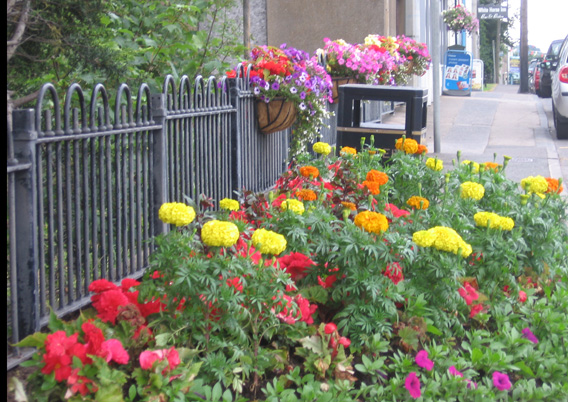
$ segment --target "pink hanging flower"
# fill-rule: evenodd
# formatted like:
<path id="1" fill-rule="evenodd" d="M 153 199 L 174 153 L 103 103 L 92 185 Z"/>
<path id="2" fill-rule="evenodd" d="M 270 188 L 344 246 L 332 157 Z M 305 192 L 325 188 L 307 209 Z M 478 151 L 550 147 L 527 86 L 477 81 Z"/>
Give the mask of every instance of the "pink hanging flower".
<path id="1" fill-rule="evenodd" d="M 120 341 L 116 339 L 108 339 L 102 343 L 100 353 L 97 354 L 104 358 L 107 363 L 113 361 L 119 364 L 127 364 L 129 360 L 129 356 L 127 352 Z"/>
<path id="2" fill-rule="evenodd" d="M 415 372 L 412 372 L 406 377 L 405 382 L 405 387 L 408 391 L 411 397 L 415 399 L 418 399 L 421 395 L 421 385 L 419 380 Z"/>
<path id="3" fill-rule="evenodd" d="M 522 303 L 526 302 L 527 298 L 527 296 L 526 292 L 525 292 L 521 290 L 520 292 L 519 290 L 519 301 Z"/>
<path id="4" fill-rule="evenodd" d="M 141 368 L 145 370 L 150 370 L 153 366 L 156 361 L 161 361 L 168 360 L 168 365 L 162 372 L 164 375 L 166 372 L 174 370 L 180 363 L 179 352 L 173 347 L 169 349 L 153 350 L 155 351 L 149 350 L 145 351 L 140 354 L 139 360 Z"/>
<path id="5" fill-rule="evenodd" d="M 469 282 L 465 282 L 463 287 L 458 290 L 459 293 L 466 302 L 468 306 L 472 304 L 473 301 L 478 299 L 479 295 L 476 290 L 473 286 L 471 286 Z"/>
<path id="6" fill-rule="evenodd" d="M 476 316 L 478 314 L 483 311 L 484 308 L 482 304 L 477 304 L 471 307 L 470 315 L 470 318 L 472 318 Z"/>
<path id="7" fill-rule="evenodd" d="M 455 366 L 450 366 L 448 370 L 450 374 L 457 377 L 462 377 L 463 379 L 463 373 L 462 373 L 455 368 Z"/>
<path id="8" fill-rule="evenodd" d="M 428 358 L 428 352 L 424 350 L 421 350 L 416 356 L 415 361 L 418 366 L 427 370 L 430 371 L 432 370 L 434 366 L 434 362 Z"/>
<path id="9" fill-rule="evenodd" d="M 336 324 L 332 323 L 327 323 L 324 328 L 324 332 L 327 334 L 333 334 L 336 330 L 337 332 L 337 328 Z"/>

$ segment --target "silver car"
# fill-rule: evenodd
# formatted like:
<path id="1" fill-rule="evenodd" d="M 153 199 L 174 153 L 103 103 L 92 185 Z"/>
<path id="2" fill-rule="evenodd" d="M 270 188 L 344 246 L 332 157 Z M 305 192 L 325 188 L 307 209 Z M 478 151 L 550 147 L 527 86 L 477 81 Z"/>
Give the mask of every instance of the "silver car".
<path id="1" fill-rule="evenodd" d="M 551 85 L 552 93 L 552 103 L 553 117 L 558 139 L 568 139 L 568 35 L 563 42 L 559 54 L 558 65 L 551 75 L 552 81 Z"/>

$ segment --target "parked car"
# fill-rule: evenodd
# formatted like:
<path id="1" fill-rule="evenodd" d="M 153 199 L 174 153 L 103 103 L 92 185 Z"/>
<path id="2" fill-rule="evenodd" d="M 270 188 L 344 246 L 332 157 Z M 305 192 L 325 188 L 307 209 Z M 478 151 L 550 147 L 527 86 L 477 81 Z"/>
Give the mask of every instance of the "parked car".
<path id="1" fill-rule="evenodd" d="M 553 41 L 550 45 L 548 50 L 541 64 L 541 73 L 540 94 L 539 96 L 547 98 L 551 97 L 551 73 L 556 67 L 558 59 L 558 55 L 564 39 L 559 39 Z"/>
<path id="2" fill-rule="evenodd" d="M 568 35 L 567 35 L 560 49 L 557 61 L 557 66 L 552 72 L 552 77 L 551 92 L 553 117 L 558 139 L 568 139 Z"/>
<path id="3" fill-rule="evenodd" d="M 541 61 L 540 59 L 532 59 L 529 64 L 528 71 L 528 77 L 529 93 L 536 93 L 536 84 L 535 79 L 536 71 L 538 70 L 538 66 Z M 539 80 L 540 78 L 540 71 L 539 73 Z"/>

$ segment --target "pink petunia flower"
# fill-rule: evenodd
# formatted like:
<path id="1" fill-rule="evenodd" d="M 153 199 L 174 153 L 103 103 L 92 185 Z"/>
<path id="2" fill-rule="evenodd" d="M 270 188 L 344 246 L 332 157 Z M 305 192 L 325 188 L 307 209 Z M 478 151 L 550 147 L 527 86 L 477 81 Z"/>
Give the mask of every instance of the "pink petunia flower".
<path id="1" fill-rule="evenodd" d="M 531 330 L 527 327 L 527 328 L 522 329 L 522 336 L 530 341 L 535 344 L 538 344 L 539 342 L 538 338 L 533 334 Z"/>
<path id="2" fill-rule="evenodd" d="M 455 368 L 455 366 L 450 366 L 448 370 L 450 374 L 454 376 L 461 377 L 463 378 L 463 373 L 462 373 Z"/>
<path id="3" fill-rule="evenodd" d="M 495 371 L 493 374 L 493 385 L 498 389 L 502 391 L 510 389 L 512 385 L 507 374 L 502 373 Z"/>
<path id="4" fill-rule="evenodd" d="M 433 370 L 434 362 L 428 358 L 428 352 L 424 350 L 421 350 L 416 356 L 415 361 L 418 366 L 427 370 L 429 371 Z"/>
<path id="5" fill-rule="evenodd" d="M 415 372 L 412 372 L 406 377 L 405 382 L 405 387 L 408 391 L 411 397 L 415 399 L 418 399 L 421 395 L 421 385 L 419 380 Z"/>

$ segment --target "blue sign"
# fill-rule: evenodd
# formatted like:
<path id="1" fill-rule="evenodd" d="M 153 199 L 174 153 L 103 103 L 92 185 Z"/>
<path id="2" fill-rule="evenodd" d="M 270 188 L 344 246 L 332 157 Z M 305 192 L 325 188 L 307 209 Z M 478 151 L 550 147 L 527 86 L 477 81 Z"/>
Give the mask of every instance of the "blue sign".
<path id="1" fill-rule="evenodd" d="M 471 90 L 472 58 L 471 53 L 460 50 L 450 50 L 446 51 L 443 85 L 443 93 L 447 95 L 466 96 L 471 96 Z"/>

